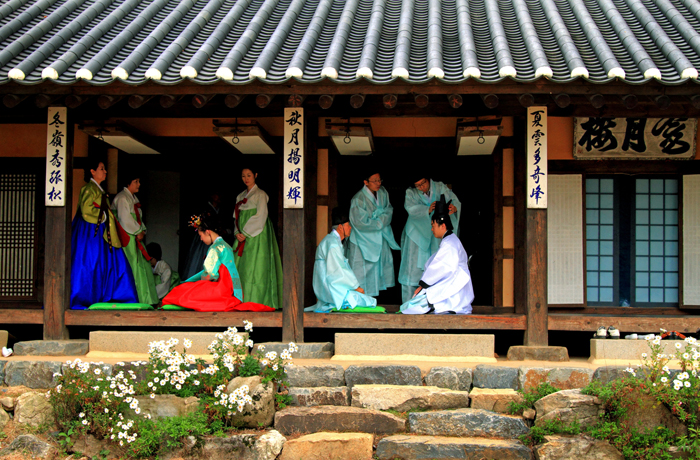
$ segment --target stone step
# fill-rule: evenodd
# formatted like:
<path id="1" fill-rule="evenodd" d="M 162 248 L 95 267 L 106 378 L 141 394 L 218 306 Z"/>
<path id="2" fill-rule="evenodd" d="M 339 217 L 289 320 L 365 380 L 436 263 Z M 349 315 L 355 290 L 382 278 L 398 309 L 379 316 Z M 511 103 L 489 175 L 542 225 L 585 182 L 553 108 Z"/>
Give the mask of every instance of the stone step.
<path id="1" fill-rule="evenodd" d="M 171 338 L 178 339 L 178 345 L 174 347 L 176 351 L 180 352 L 184 349 L 183 344 L 185 338 L 192 342 L 192 347 L 188 348 L 188 353 L 196 355 L 208 355 L 209 351 L 207 347 L 215 340 L 217 332 L 173 331 L 91 331 L 89 338 L 90 356 L 98 356 L 111 353 L 127 353 L 148 355 L 149 349 L 149 343 L 156 341 L 167 341 Z M 248 332 L 238 332 L 247 341 Z"/>
<path id="2" fill-rule="evenodd" d="M 447 361 L 454 360 L 466 360 L 478 362 L 496 362 L 494 355 L 495 336 L 491 334 L 401 334 L 379 333 L 335 333 L 335 353 L 334 360 L 345 360 L 360 357 L 367 360 L 380 360 L 389 357 L 404 357 L 404 359 L 423 360 L 429 359 L 434 361 L 436 358 Z"/>
<path id="3" fill-rule="evenodd" d="M 290 388 L 288 393 L 292 400 L 291 406 L 311 407 L 314 406 L 350 406 L 350 393 L 347 387 L 343 386 L 341 387 L 332 387 Z"/>
<path id="4" fill-rule="evenodd" d="M 287 375 L 287 379 L 289 387 L 299 387 L 303 388 L 316 387 L 342 387 L 346 385 L 345 372 L 342 366 L 335 364 L 327 365 L 295 365 L 285 367 Z"/>
<path id="5" fill-rule="evenodd" d="M 89 351 L 89 340 L 79 339 L 81 340 L 41 340 L 17 342 L 14 346 L 14 356 L 81 356 L 86 355 Z"/>
<path id="6" fill-rule="evenodd" d="M 330 459 L 337 460 L 365 460 L 372 459 L 374 435 L 366 433 L 331 433 L 321 432 L 307 435 L 294 439 L 287 440 L 280 455 L 279 460 L 326 460 Z"/>
<path id="7" fill-rule="evenodd" d="M 396 459 L 409 460 L 451 460 L 455 459 L 476 460 L 488 459 L 493 460 L 530 460 L 534 458 L 531 450 L 518 441 L 467 437 L 447 437 L 427 436 L 396 435 L 382 438 L 378 444 L 375 457 L 381 460 L 392 460 Z"/>
<path id="8" fill-rule="evenodd" d="M 529 429 L 522 417 L 499 414 L 479 409 L 459 409 L 452 411 L 414 412 L 409 414 L 409 433 L 432 436 L 477 437 L 489 437 L 513 439 L 528 433 Z"/>
<path id="9" fill-rule="evenodd" d="M 642 353 L 650 354 L 650 348 L 647 340 L 609 339 L 590 339 L 590 355 L 589 362 L 594 364 L 613 365 L 618 365 L 639 364 L 642 359 Z M 679 342 L 684 350 L 686 345 L 685 341 L 668 340 L 664 340 L 660 342 L 662 347 L 661 352 L 674 357 L 677 349 L 675 344 Z"/>
<path id="10" fill-rule="evenodd" d="M 511 402 L 522 403 L 524 399 L 522 394 L 512 389 L 493 389 L 473 388 L 470 393 L 471 403 L 470 408 L 475 409 L 481 409 L 499 413 L 509 414 L 509 407 Z"/>
<path id="11" fill-rule="evenodd" d="M 292 359 L 330 359 L 334 353 L 334 344 L 331 342 L 308 342 L 306 343 L 298 343 L 297 345 L 298 351 L 292 353 Z M 267 342 L 265 343 L 255 344 L 253 351 L 258 351 L 260 345 L 264 345 L 264 352 L 274 351 L 279 354 L 284 350 L 289 349 L 289 344 L 281 342 Z"/>
<path id="12" fill-rule="evenodd" d="M 392 434 L 406 431 L 406 420 L 388 413 L 354 407 L 332 406 L 317 406 L 315 407 L 288 407 L 275 413 L 274 428 L 284 435 L 314 433 L 321 431 L 354 432 L 382 434 Z"/>
<path id="13" fill-rule="evenodd" d="M 374 365 L 351 365 L 345 371 L 345 382 L 350 389 L 355 385 L 360 384 L 408 385 L 418 386 L 422 385 L 421 369 L 417 366 L 403 365 L 387 365 L 378 364 Z"/>
<path id="14" fill-rule="evenodd" d="M 423 410 L 433 410 L 463 408 L 469 407 L 469 392 L 452 390 L 430 386 L 375 385 L 355 385 L 352 389 L 351 403 L 353 407 L 378 410 L 394 410 L 400 412 L 418 409 Z"/>

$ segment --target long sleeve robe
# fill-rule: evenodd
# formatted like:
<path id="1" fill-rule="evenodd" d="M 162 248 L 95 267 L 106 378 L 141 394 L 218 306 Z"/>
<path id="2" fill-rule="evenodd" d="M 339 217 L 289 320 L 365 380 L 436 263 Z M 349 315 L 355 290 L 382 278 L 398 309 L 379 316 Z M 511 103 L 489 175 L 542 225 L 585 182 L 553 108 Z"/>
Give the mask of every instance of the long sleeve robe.
<path id="1" fill-rule="evenodd" d="M 457 212 L 450 215 L 454 234 L 459 236 L 459 218 L 461 214 L 461 203 L 454 193 L 443 183 L 431 180 L 429 192 L 427 195 L 414 187 L 410 187 L 406 191 L 405 202 L 404 206 L 408 214 L 408 218 L 401 237 L 401 262 L 398 279 L 402 287 L 403 302 L 409 301 L 412 296 L 422 275 L 426 263 L 430 256 L 437 252 L 440 240 L 435 238 L 431 231 L 431 218 L 433 213 L 429 212 L 430 205 L 439 199 L 444 193 L 446 201 L 450 202 L 457 208 Z"/>
<path id="2" fill-rule="evenodd" d="M 405 314 L 420 314 L 429 313 L 432 305 L 435 314 L 455 313 L 460 314 L 471 314 L 474 294 L 468 263 L 468 257 L 458 237 L 452 233 L 442 238 L 438 251 L 426 263 L 425 270 L 419 284 L 424 287 L 415 297 L 401 306 L 401 312 Z"/>
<path id="3" fill-rule="evenodd" d="M 344 309 L 353 309 L 358 306 L 376 306 L 377 302 L 373 297 L 361 293 L 356 290 L 360 285 L 343 253 L 342 241 L 337 231 L 333 229 L 321 242 L 316 251 L 313 275 L 313 287 L 318 301 L 316 305 L 305 308 L 305 311 L 312 311 L 320 313 Z"/>
<path id="4" fill-rule="evenodd" d="M 349 215 L 349 219 L 353 230 L 349 237 L 348 254 L 348 261 L 361 286 L 365 291 L 367 295 L 376 296 L 382 290 L 393 287 L 395 283 L 392 250 L 399 250 L 400 246 L 396 242 L 390 225 L 393 215 L 393 208 L 390 203 L 388 193 L 384 187 L 380 187 L 376 196 L 365 186 L 352 198 Z"/>

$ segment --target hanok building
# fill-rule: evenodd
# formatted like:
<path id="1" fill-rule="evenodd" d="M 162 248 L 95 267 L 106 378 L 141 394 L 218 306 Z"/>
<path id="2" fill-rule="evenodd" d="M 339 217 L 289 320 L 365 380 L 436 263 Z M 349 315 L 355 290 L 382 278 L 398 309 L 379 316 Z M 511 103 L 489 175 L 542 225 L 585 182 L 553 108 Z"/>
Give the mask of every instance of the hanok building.
<path id="1" fill-rule="evenodd" d="M 4 101 L 0 117 L 0 323 L 44 324 L 45 338 L 66 338 L 71 326 L 207 327 L 240 324 L 245 317 L 259 326 L 283 328 L 284 339 L 303 341 L 305 328 L 523 330 L 525 344 L 547 345 L 549 330 L 594 330 L 600 325 L 615 325 L 624 331 L 656 331 L 661 323 L 669 329 L 694 332 L 700 325 L 700 229 L 700 163 L 697 159 L 697 119 L 700 112 L 700 3 L 693 0 L 9 0 L 0 6 L 0 90 Z M 141 194 L 150 240 L 159 242 L 169 263 L 183 267 L 191 237 L 184 225 L 202 191 L 216 189 L 231 201 L 242 188 L 240 167 L 253 161 L 263 169 L 259 182 L 271 197 L 269 206 L 283 255 L 285 307 L 281 313 L 68 311 L 71 227 L 87 155 L 106 157 L 108 192 L 116 193 L 119 173 L 128 163 L 145 169 Z M 473 316 L 348 315 L 303 313 L 303 307 L 314 304 L 311 275 L 316 244 L 329 230 L 329 209 L 347 204 L 360 187 L 369 162 L 379 163 L 395 209 L 393 227 L 397 240 L 406 218 L 402 205 L 405 188 L 423 172 L 450 185 L 463 203 L 461 238 L 470 255 L 476 299 Z M 303 117 L 303 141 L 292 159 L 284 126 L 292 111 Z M 63 120 L 61 166 L 54 161 L 56 117 Z M 401 303 L 389 293 L 382 303 Z"/>

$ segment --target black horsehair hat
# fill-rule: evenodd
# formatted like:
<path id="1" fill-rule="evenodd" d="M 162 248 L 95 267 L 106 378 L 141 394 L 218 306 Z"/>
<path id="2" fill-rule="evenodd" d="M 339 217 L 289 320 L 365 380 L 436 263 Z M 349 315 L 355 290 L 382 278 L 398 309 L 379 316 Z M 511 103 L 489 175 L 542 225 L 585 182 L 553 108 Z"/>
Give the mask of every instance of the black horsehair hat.
<path id="1" fill-rule="evenodd" d="M 431 220 L 436 222 L 439 224 L 450 222 L 449 213 L 449 206 L 452 200 L 446 203 L 445 195 L 441 193 L 440 199 L 436 203 L 434 213 Z"/>

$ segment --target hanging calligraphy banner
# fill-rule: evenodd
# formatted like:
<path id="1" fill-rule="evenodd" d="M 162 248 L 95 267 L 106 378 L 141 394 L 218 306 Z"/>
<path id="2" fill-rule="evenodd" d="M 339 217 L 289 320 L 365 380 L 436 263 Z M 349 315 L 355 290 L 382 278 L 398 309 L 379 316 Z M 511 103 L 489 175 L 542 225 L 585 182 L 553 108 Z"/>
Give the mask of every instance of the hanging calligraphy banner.
<path id="1" fill-rule="evenodd" d="M 304 158 L 304 109 L 296 107 L 289 107 L 284 109 L 284 177 L 283 175 L 284 208 L 303 208 L 304 198 Z"/>
<path id="2" fill-rule="evenodd" d="M 66 186 L 64 178 L 67 165 L 65 161 L 67 145 L 67 108 L 63 107 L 48 107 L 47 135 L 46 189 L 45 206 L 64 206 L 65 188 Z"/>
<path id="3" fill-rule="evenodd" d="M 547 164 L 547 106 L 540 107 L 528 107 L 527 120 L 527 208 L 547 208 L 547 175 L 548 171 Z"/>
<path id="4" fill-rule="evenodd" d="M 574 118 L 574 158 L 579 159 L 691 159 L 695 157 L 696 145 L 697 118 L 615 118 L 587 117 L 585 118 Z"/>

